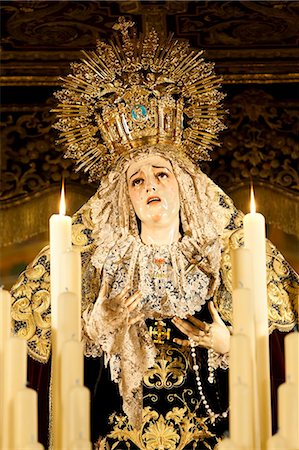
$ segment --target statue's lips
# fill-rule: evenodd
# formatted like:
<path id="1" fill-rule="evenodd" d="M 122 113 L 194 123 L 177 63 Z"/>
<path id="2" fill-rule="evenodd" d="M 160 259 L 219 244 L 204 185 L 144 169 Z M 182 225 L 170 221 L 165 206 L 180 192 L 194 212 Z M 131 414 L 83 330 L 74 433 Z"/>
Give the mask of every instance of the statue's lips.
<path id="1" fill-rule="evenodd" d="M 147 200 L 147 204 L 155 203 L 157 202 L 161 202 L 161 199 L 160 198 L 156 196 L 151 196 L 153 197 L 149 197 Z"/>

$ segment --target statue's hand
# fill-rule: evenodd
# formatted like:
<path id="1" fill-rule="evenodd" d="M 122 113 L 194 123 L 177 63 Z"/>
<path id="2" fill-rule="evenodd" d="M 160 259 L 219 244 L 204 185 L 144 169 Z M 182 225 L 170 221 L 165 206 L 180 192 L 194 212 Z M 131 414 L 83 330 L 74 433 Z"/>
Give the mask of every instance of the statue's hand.
<path id="1" fill-rule="evenodd" d="M 143 319 L 144 315 L 138 311 L 138 307 L 142 298 L 142 294 L 138 291 L 133 294 L 134 295 L 129 295 L 130 288 L 127 286 L 117 295 L 111 300 L 107 300 L 108 285 L 104 283 L 99 295 L 104 301 L 105 308 L 109 315 L 109 311 L 113 310 L 116 318 L 119 320 L 119 316 L 122 315 L 122 317 L 128 317 L 128 324 L 132 325 Z"/>
<path id="2" fill-rule="evenodd" d="M 228 329 L 218 313 L 212 301 L 210 301 L 208 305 L 213 321 L 210 325 L 191 316 L 186 317 L 189 320 L 185 320 L 175 317 L 172 320 L 173 324 L 183 333 L 191 339 L 198 345 L 207 349 L 211 348 L 216 352 L 220 354 L 224 354 L 228 352 L 230 347 L 230 333 Z M 190 345 L 189 340 L 175 338 L 174 341 L 180 345 Z"/>

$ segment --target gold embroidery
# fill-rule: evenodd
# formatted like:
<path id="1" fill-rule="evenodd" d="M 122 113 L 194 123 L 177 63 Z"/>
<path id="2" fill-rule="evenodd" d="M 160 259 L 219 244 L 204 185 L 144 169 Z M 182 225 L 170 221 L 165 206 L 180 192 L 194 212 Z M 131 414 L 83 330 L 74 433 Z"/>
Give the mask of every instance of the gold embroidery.
<path id="1" fill-rule="evenodd" d="M 110 419 L 111 423 L 115 423 L 113 430 L 109 435 L 98 443 L 98 449 L 103 450 L 113 449 L 118 450 L 124 447 L 124 442 L 127 449 L 131 449 L 132 444 L 140 450 L 185 450 L 189 449 L 199 441 L 203 441 L 215 436 L 208 429 L 206 422 L 208 418 L 200 418 L 186 406 L 181 408 L 175 407 L 167 413 L 165 417 L 149 407 L 143 408 L 143 417 L 141 430 L 137 430 L 130 425 L 126 416 L 120 416 L 113 414 Z M 204 443 L 207 449 L 211 448 L 208 443 Z M 111 439 L 116 440 L 112 445 Z"/>
<path id="2" fill-rule="evenodd" d="M 180 386 L 184 382 L 188 366 L 188 359 L 181 349 L 166 345 L 160 348 L 153 367 L 149 369 L 144 377 L 144 385 L 150 388 L 155 388 L 160 389 L 164 388 L 168 389 Z"/>

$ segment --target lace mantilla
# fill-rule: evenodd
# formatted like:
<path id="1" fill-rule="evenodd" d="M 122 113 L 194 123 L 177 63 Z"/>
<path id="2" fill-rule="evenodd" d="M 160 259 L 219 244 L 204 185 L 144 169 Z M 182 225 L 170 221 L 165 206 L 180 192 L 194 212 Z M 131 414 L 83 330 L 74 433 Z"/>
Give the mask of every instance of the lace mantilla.
<path id="1" fill-rule="evenodd" d="M 129 319 L 127 310 L 122 305 L 117 297 L 127 285 L 131 288 L 131 295 L 138 290 L 142 293 L 142 299 L 134 314 L 144 313 L 144 319 L 153 318 L 178 316 L 182 318 L 199 311 L 219 282 L 219 271 L 218 266 L 214 267 L 214 259 L 209 256 L 216 253 L 220 254 L 220 242 L 216 240 L 211 244 L 203 249 L 199 248 L 195 241 L 186 236 L 180 242 L 162 246 L 144 245 L 139 237 L 130 236 L 119 240 L 110 251 L 103 266 L 100 252 L 95 252 L 92 261 L 95 267 L 103 267 L 102 286 L 108 285 L 108 291 L 105 296 L 102 289 L 92 312 L 84 314 L 86 330 L 95 347 L 89 347 L 88 356 L 96 355 L 96 348 L 102 347 L 110 364 L 112 379 L 119 384 L 124 403 L 124 410 L 132 423 L 137 424 L 141 416 L 142 380 L 147 370 L 153 366 L 155 359 L 156 349 L 146 327 L 145 323 L 129 326 Z M 192 254 L 194 259 L 189 261 Z"/>

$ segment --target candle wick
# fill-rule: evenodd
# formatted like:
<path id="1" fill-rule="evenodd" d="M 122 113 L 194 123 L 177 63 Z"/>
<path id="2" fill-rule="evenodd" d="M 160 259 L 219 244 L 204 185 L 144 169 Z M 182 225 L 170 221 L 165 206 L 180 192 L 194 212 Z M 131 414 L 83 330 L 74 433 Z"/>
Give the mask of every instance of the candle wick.
<path id="1" fill-rule="evenodd" d="M 65 287 L 65 291 L 68 292 L 69 291 L 68 287 Z"/>

